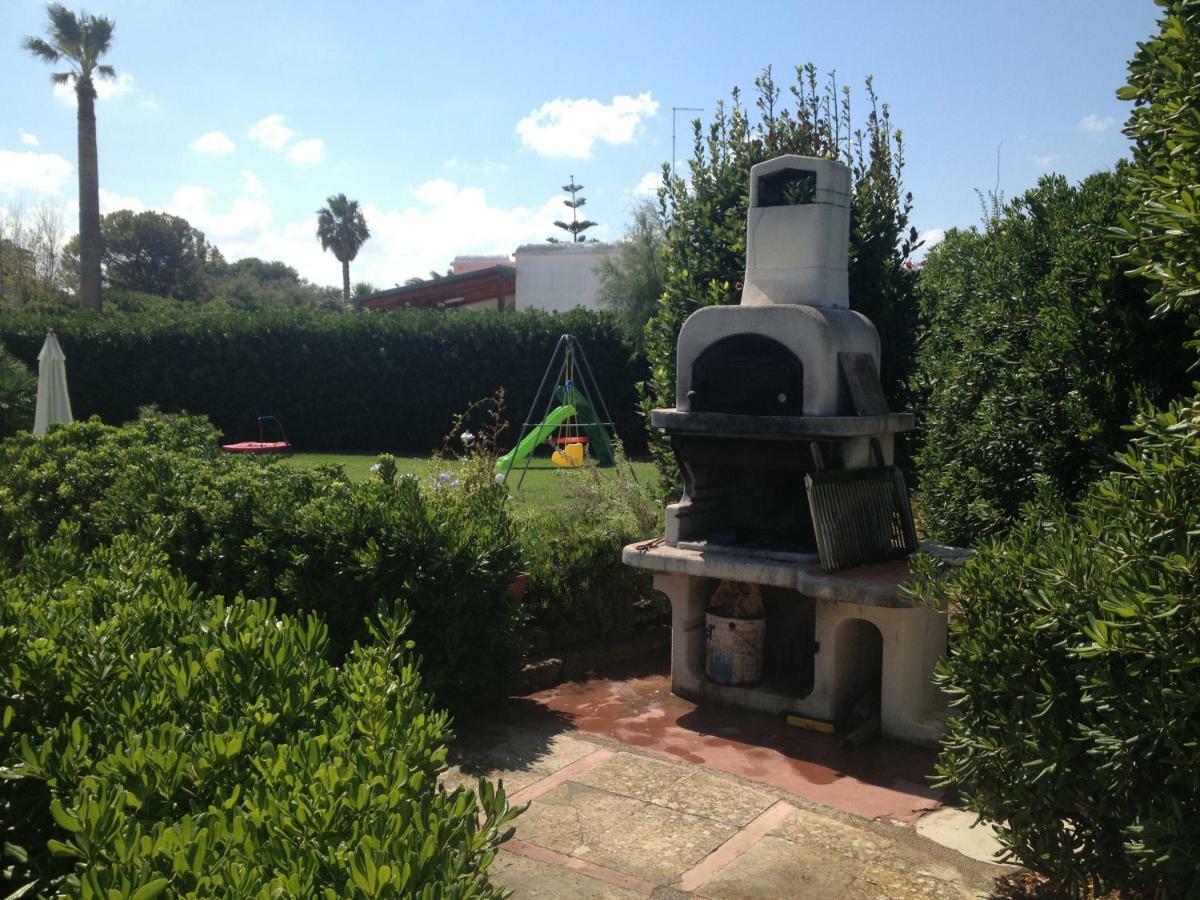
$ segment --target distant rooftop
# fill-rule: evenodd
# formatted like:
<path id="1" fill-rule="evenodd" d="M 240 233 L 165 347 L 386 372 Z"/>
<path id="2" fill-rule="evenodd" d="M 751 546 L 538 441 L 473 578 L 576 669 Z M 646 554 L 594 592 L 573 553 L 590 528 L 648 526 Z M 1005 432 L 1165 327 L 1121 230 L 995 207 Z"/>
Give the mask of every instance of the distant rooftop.
<path id="1" fill-rule="evenodd" d="M 446 309 L 472 306 L 494 302 L 497 309 L 510 309 L 515 301 L 516 271 L 513 265 L 494 265 L 489 267 L 380 291 L 362 298 L 359 302 L 363 309 L 388 310 L 404 308 Z"/>
<path id="2" fill-rule="evenodd" d="M 610 251 L 616 249 L 619 245 L 615 243 L 590 241 L 582 242 L 570 242 L 565 241 L 557 243 L 532 243 L 519 246 L 514 253 L 518 255 L 539 254 L 558 254 L 581 253 L 600 251 Z"/>

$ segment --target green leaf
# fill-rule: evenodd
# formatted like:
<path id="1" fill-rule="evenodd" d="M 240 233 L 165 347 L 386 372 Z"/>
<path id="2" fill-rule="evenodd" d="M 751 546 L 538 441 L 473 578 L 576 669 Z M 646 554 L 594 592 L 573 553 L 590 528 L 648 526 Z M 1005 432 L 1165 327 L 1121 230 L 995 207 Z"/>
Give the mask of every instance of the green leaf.
<path id="1" fill-rule="evenodd" d="M 168 879 L 164 877 L 160 877 L 149 882 L 141 886 L 131 895 L 130 900 L 150 900 L 163 892 L 170 883 Z"/>
<path id="2" fill-rule="evenodd" d="M 69 832 L 76 833 L 82 830 L 82 824 L 78 818 L 72 813 L 68 812 L 58 798 L 51 799 L 50 809 L 52 817 L 56 823 L 60 827 Z"/>

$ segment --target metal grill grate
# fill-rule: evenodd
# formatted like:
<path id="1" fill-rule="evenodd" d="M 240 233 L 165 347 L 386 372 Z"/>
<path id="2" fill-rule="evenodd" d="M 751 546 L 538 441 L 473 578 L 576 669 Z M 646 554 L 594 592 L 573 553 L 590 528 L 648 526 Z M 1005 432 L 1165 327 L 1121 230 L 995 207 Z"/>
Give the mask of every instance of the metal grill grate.
<path id="1" fill-rule="evenodd" d="M 821 565 L 826 572 L 901 557 L 915 551 L 917 544 L 909 501 L 903 474 L 895 466 L 881 466 L 867 468 L 817 472 L 806 476 L 806 485 Z"/>

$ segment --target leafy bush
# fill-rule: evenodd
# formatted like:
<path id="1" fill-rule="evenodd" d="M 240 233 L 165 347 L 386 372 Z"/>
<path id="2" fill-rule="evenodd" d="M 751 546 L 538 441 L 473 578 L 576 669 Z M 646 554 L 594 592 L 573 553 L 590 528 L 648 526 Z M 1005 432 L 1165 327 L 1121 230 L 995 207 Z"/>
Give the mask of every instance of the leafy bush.
<path id="1" fill-rule="evenodd" d="M 1128 84 L 1118 92 L 1119 98 L 1135 102 L 1124 133 L 1134 140 L 1132 180 L 1136 204 L 1120 229 L 1130 241 L 1131 256 L 1138 272 L 1153 280 L 1158 288 L 1153 298 L 1162 310 L 1170 309 L 1186 313 L 1200 336 L 1200 207 L 1197 187 L 1200 183 L 1200 3 L 1195 0 L 1155 0 L 1163 10 L 1158 33 L 1141 45 L 1130 63 Z"/>
<path id="2" fill-rule="evenodd" d="M 1024 521 L 1005 537 L 985 544 L 971 563 L 942 580 L 928 579 L 919 591 L 923 599 L 951 609 L 951 651 L 936 675 L 954 703 L 938 771 L 946 783 L 959 785 L 972 810 L 999 824 L 1000 839 L 1017 861 L 1077 891 L 1093 879 L 1105 889 L 1133 887 L 1161 897 L 1195 896 L 1200 887 L 1200 777 L 1195 763 L 1200 737 L 1200 451 L 1200 399 L 1139 421 L 1140 434 L 1119 458 L 1122 468 L 1098 482 L 1074 509 Z"/>
<path id="3" fill-rule="evenodd" d="M 87 556 L 80 551 L 79 525 L 65 524 L 0 589 L 0 827 L 5 857 L 0 882 L 46 894 L 146 898 L 160 895 L 200 897 L 497 897 L 485 874 L 511 817 L 503 791 L 481 782 L 479 799 L 462 789 L 448 795 L 436 785 L 449 735 L 447 715 L 431 708 L 403 636 L 403 618 L 386 611 L 376 619 L 371 643 L 355 646 L 337 669 L 328 661 L 327 632 L 317 617 L 280 615 L 269 600 L 209 598 L 168 567 L 168 555 L 127 534 Z"/>
<path id="4" fill-rule="evenodd" d="M 33 424 L 36 400 L 36 379 L 26 367 L 0 346 L 0 438 L 6 437 L 20 429 L 31 429 Z"/>
<path id="5" fill-rule="evenodd" d="M 363 621 L 394 601 L 403 602 L 413 616 L 410 634 L 423 657 L 427 680 L 440 702 L 456 707 L 475 705 L 502 694 L 514 662 L 511 644 L 514 604 L 507 590 L 519 565 L 519 554 L 502 487 L 488 483 L 468 490 L 426 490 L 413 478 L 396 478 L 394 465 L 381 467 L 381 479 L 352 484 L 336 469 L 308 471 L 218 452 L 213 429 L 204 420 L 150 413 L 119 429 L 92 420 L 56 430 L 40 440 L 23 434 L 0 445 L 0 556 L 15 565 L 66 522 L 77 523 L 82 544 L 90 550 L 125 534 L 154 532 L 173 565 L 207 592 L 278 599 L 280 612 L 320 611 L 339 652 L 365 636 Z"/>
<path id="6" fill-rule="evenodd" d="M 623 565 L 620 554 L 625 545 L 659 534 L 661 507 L 650 498 L 647 485 L 638 485 L 624 473 L 603 472 L 591 467 L 581 471 L 560 472 L 559 477 L 567 480 L 568 503 L 524 516 L 518 524 L 522 555 L 530 575 L 522 610 L 530 624 L 545 632 L 569 631 L 602 641 L 630 636 L 635 606 L 648 600 L 657 602 L 648 573 Z"/>
<path id="7" fill-rule="evenodd" d="M 903 146 L 899 130 L 893 129 L 887 104 L 879 105 L 870 80 L 865 85 L 869 107 L 865 132 L 852 130 L 848 89 L 838 90 L 834 77 L 823 90 L 812 65 L 796 69 L 796 81 L 790 90 L 795 102 L 785 108 L 769 67 L 756 79 L 758 119 L 754 121 L 735 90 L 728 106 L 721 100 L 706 134 L 696 121 L 690 177 L 667 178 L 661 195 L 666 226 L 665 289 L 659 308 L 648 324 L 645 345 L 650 374 L 642 392 L 643 408 L 675 405 L 676 340 L 685 318 L 702 306 L 739 303 L 737 286 L 746 271 L 745 236 L 751 166 L 782 154 L 799 154 L 840 160 L 852 168 L 849 278 L 851 306 L 871 318 L 880 332 L 882 344 L 881 378 L 893 409 L 905 405 L 904 385 L 910 369 L 915 318 L 914 273 L 903 265 L 917 237 L 909 225 L 911 195 L 902 191 Z M 651 444 L 667 490 L 678 481 L 676 460 L 665 438 L 651 434 Z"/>
<path id="8" fill-rule="evenodd" d="M 219 308 L 192 309 L 170 303 L 129 313 L 43 312 L 34 307 L 0 318 L 0 342 L 25 363 L 34 361 L 48 327 L 54 327 L 68 356 L 72 403 L 78 417 L 97 415 L 110 424 L 131 420 L 143 405 L 207 415 L 225 436 L 242 440 L 254 435 L 259 414 L 278 415 L 297 447 L 313 449 L 363 449 L 426 453 L 438 447 L 454 412 L 504 386 L 513 416 L 526 415 L 559 334 L 569 332 L 580 338 L 622 438 L 635 453 L 645 446 L 644 430 L 636 406 L 634 381 L 644 369 L 623 341 L 615 316 L 578 310 L 561 316 L 538 313 L 465 315 L 451 311 L 408 311 L 384 314 L 336 315 L 308 310 L 271 309 L 248 312 Z M 143 295 L 131 295 L 130 306 L 137 306 Z"/>
<path id="9" fill-rule="evenodd" d="M 1162 403 L 1186 391 L 1188 357 L 1179 346 L 1180 317 L 1150 318 L 1147 282 L 1125 275 L 1106 234 L 1127 209 L 1128 168 L 1117 171 L 1092 175 L 1075 187 L 1060 176 L 1047 176 L 1021 197 L 993 210 L 983 230 L 953 230 L 931 251 L 920 277 L 922 332 L 914 379 L 921 443 L 916 458 L 923 525 L 932 536 L 946 542 L 968 543 L 1012 525 L 1024 504 L 1038 498 L 1072 499 L 1106 467 L 1110 454 L 1126 443 L 1121 428 L 1131 420 L 1140 400 Z"/>

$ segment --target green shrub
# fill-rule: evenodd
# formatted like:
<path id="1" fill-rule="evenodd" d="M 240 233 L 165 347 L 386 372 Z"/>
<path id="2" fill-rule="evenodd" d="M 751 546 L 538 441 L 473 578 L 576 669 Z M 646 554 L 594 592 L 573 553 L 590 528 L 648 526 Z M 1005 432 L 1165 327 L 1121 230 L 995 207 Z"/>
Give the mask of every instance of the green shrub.
<path id="1" fill-rule="evenodd" d="M 1122 263 L 1113 260 L 1107 233 L 1127 208 L 1128 168 L 1092 175 L 1073 188 L 1060 176 L 1047 176 L 1023 196 L 993 211 L 983 230 L 953 230 L 931 251 L 920 277 L 922 330 L 914 380 L 921 444 L 916 456 L 923 524 L 933 538 L 966 544 L 1012 525 L 1023 504 L 1038 499 L 1072 499 L 1104 469 L 1111 454 L 1126 443 L 1122 430 L 1143 399 L 1162 404 L 1187 390 L 1187 354 L 1179 347 L 1180 317 L 1150 318 L 1147 282 L 1124 275 Z"/>
<path id="2" fill-rule="evenodd" d="M 33 425 L 36 401 L 36 379 L 24 365 L 10 354 L 0 344 L 0 438 L 6 437 L 20 429 L 31 429 Z"/>
<path id="3" fill-rule="evenodd" d="M 962 571 L 925 582 L 919 594 L 951 611 L 951 651 L 936 674 L 954 704 L 938 770 L 945 783 L 959 785 L 971 809 L 999 824 L 1000 839 L 1017 861 L 1076 891 L 1094 879 L 1105 889 L 1134 887 L 1160 897 L 1195 896 L 1200 887 L 1200 772 L 1195 763 L 1200 734 L 1200 397 L 1138 422 L 1141 433 L 1119 459 L 1122 467 L 1094 485 L 1075 509 L 1025 521 L 1003 538 L 986 543 Z"/>
<path id="4" fill-rule="evenodd" d="M 39 896 L 128 897 L 437 897 L 497 897 L 485 874 L 511 817 L 503 791 L 481 782 L 479 799 L 463 789 L 448 795 L 436 785 L 449 735 L 447 716 L 430 706 L 403 635 L 403 618 L 384 611 L 375 621 L 373 641 L 353 648 L 338 669 L 328 661 L 326 629 L 317 617 L 280 615 L 269 600 L 209 598 L 168 567 L 168 557 L 128 534 L 87 556 L 79 550 L 79 526 L 67 524 L 0 587 L 0 825 L 4 856 L 0 880 L 11 890 L 27 886 Z"/>
<path id="5" fill-rule="evenodd" d="M 439 701 L 458 709 L 501 696 L 515 662 L 511 638 L 515 609 L 507 588 L 519 566 L 519 553 L 502 487 L 490 483 L 457 490 L 422 487 L 415 478 L 394 478 L 394 466 L 381 471 L 386 477 L 355 484 L 335 469 L 309 471 L 221 453 L 205 420 L 149 413 L 119 429 L 92 420 L 57 429 L 41 440 L 22 434 L 0 445 L 0 556 L 15 565 L 66 522 L 77 523 L 85 548 L 101 546 L 121 535 L 155 532 L 173 565 L 207 592 L 277 599 L 281 612 L 318 611 L 330 629 L 334 647 L 341 652 L 365 636 L 363 623 L 383 605 L 401 601 L 413 616 L 410 633 L 423 658 L 427 680 Z"/>
<path id="6" fill-rule="evenodd" d="M 649 485 L 638 485 L 624 473 L 615 474 L 590 467 L 583 471 L 559 472 L 571 497 L 566 504 L 523 516 L 517 527 L 524 564 L 531 574 L 523 601 L 523 615 L 532 626 L 550 633 L 565 630 L 603 641 L 629 637 L 634 623 L 633 610 L 639 603 L 656 599 L 649 574 L 622 564 L 621 553 L 623 546 L 661 533 L 661 507 L 649 497 Z"/>
<path id="7" fill-rule="evenodd" d="M 1197 199 L 1200 182 L 1200 2 L 1196 0 L 1155 0 L 1163 11 L 1158 33 L 1140 45 L 1129 65 L 1129 81 L 1117 96 L 1135 104 L 1124 131 L 1134 142 L 1132 176 L 1134 207 L 1120 229 L 1129 242 L 1130 255 L 1139 272 L 1152 280 L 1158 288 L 1153 298 L 1161 310 L 1171 309 L 1188 315 L 1200 338 L 1200 206 Z"/>
<path id="8" fill-rule="evenodd" d="M 54 327 L 68 357 L 72 406 L 79 418 L 97 415 L 111 425 L 134 419 L 141 406 L 206 415 L 225 436 L 240 440 L 255 436 L 258 415 L 279 415 L 297 448 L 428 453 L 439 446 L 453 416 L 475 399 L 505 387 L 510 414 L 518 424 L 528 412 L 559 335 L 567 331 L 580 338 L 622 439 L 636 453 L 646 445 L 633 384 L 645 369 L 623 340 L 615 315 L 577 310 L 560 316 L 540 313 L 466 315 L 453 311 L 410 311 L 382 314 L 339 315 L 299 309 L 233 310 L 226 307 L 195 309 L 171 302 L 149 307 L 143 295 L 126 294 L 124 303 L 136 312 L 107 311 L 102 315 L 22 310 L 0 317 L 0 342 L 25 363 L 33 363 L 48 328 Z"/>

